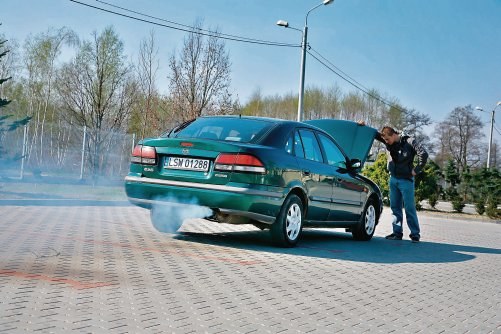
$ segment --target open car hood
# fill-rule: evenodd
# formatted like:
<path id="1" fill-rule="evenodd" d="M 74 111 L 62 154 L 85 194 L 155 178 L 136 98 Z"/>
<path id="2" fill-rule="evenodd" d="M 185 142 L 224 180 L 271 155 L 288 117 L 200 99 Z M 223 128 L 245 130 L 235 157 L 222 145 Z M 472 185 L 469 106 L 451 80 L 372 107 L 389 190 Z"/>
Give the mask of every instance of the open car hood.
<path id="1" fill-rule="evenodd" d="M 364 164 L 368 156 L 377 132 L 377 130 L 371 127 L 360 125 L 356 122 L 344 120 L 332 119 L 319 119 L 317 120 L 312 120 L 304 121 L 304 123 L 314 126 L 323 130 L 332 136 L 343 149 L 350 159 L 359 159 Z"/>

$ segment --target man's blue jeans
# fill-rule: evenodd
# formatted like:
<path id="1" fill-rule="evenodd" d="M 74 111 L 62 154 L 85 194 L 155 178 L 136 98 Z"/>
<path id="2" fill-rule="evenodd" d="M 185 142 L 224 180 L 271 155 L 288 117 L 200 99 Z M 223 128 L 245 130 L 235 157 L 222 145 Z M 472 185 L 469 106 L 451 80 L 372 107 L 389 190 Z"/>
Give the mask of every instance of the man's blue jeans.
<path id="1" fill-rule="evenodd" d="M 393 233 L 400 236 L 404 235 L 402 226 L 403 218 L 402 207 L 404 207 L 406 216 L 407 224 L 410 230 L 410 235 L 414 237 L 420 237 L 420 229 L 416 210 L 414 194 L 414 180 L 395 178 L 397 177 L 390 176 L 389 189 L 390 187 L 390 207 L 394 216 L 396 217 L 397 221 L 393 225 Z"/>

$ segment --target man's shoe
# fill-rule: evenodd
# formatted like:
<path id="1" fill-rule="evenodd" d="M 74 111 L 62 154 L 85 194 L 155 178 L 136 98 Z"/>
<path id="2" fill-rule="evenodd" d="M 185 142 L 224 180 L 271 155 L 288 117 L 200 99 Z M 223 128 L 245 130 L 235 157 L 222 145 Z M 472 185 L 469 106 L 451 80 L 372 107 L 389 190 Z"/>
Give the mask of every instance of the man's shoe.
<path id="1" fill-rule="evenodd" d="M 394 233 L 391 234 L 386 236 L 385 239 L 392 240 L 402 240 L 402 235 L 398 235 Z"/>
<path id="2" fill-rule="evenodd" d="M 410 236 L 412 243 L 418 243 L 420 240 L 420 238 L 416 236 Z"/>

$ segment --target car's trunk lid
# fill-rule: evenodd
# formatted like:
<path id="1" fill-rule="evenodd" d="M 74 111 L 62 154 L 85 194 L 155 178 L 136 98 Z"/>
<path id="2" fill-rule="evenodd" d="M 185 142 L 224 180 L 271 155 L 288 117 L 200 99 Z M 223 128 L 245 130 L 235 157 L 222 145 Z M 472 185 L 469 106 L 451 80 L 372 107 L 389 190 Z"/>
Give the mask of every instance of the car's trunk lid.
<path id="1" fill-rule="evenodd" d="M 155 147 L 158 159 L 156 166 L 150 169 L 144 168 L 143 176 L 149 177 L 189 182 L 198 182 L 212 184 L 226 184 L 231 181 L 232 171 L 219 170 L 215 170 L 214 164 L 220 153 L 239 153 L 245 150 L 245 144 L 203 139 L 173 138 L 156 138 L 143 140 L 143 145 Z M 256 178 L 262 178 L 262 176 L 249 174 L 249 183 L 253 183 L 257 182 Z"/>

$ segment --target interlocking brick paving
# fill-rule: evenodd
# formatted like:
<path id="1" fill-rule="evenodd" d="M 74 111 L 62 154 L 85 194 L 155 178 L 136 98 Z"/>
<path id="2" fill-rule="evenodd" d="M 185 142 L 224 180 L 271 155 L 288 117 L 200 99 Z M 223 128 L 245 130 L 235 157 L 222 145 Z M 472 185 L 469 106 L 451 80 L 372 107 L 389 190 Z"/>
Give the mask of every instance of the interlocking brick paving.
<path id="1" fill-rule="evenodd" d="M 150 224 L 148 211 L 137 207 L 74 206 L 0 206 L 0 333 L 34 332 L 51 333 L 87 332 L 92 333 L 253 333 L 496 333 L 501 332 L 501 224 L 452 218 L 421 213 L 422 243 L 412 244 L 410 240 L 388 241 L 382 237 L 391 232 L 389 209 L 385 211 L 372 242 L 358 242 L 341 230 L 316 229 L 306 230 L 298 247 L 290 249 L 272 247 L 269 233 L 250 226 L 222 225 L 203 220 L 186 221 L 178 234 L 160 234 Z"/>

